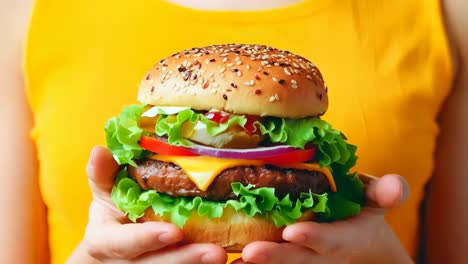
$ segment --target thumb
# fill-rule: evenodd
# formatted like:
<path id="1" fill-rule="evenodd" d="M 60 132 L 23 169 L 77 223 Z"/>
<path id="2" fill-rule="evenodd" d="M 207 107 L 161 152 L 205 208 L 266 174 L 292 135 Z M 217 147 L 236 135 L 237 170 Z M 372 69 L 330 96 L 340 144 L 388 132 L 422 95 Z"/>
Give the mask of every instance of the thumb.
<path id="1" fill-rule="evenodd" d="M 118 164 L 114 161 L 113 157 L 109 150 L 103 147 L 98 146 L 93 148 L 91 152 L 86 170 L 87 172 L 89 184 L 94 197 L 96 198 L 107 199 L 109 196 L 111 191 L 114 184 L 114 179 L 117 172 L 119 168 Z"/>
<path id="2" fill-rule="evenodd" d="M 366 194 L 367 205 L 370 207 L 385 209 L 389 209 L 397 206 L 403 203 L 408 199 L 409 195 L 409 186 L 406 180 L 400 175 L 392 174 L 385 175 L 379 178 L 364 174 L 359 176 L 366 185 Z"/>

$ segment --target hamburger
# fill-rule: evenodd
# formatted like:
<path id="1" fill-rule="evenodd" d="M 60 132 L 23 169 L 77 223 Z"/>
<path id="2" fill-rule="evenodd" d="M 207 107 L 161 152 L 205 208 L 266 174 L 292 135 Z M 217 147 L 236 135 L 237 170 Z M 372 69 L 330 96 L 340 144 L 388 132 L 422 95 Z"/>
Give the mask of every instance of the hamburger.
<path id="1" fill-rule="evenodd" d="M 263 45 L 223 44 L 181 51 L 159 61 L 144 77 L 138 90 L 138 103 L 124 107 L 119 116 L 110 119 L 105 126 L 107 145 L 120 167 L 111 196 L 112 202 L 134 222 L 165 221 L 174 223 L 184 231 L 184 242 L 206 242 L 218 244 L 231 252 L 239 252 L 249 242 L 259 240 L 280 241 L 283 228 L 298 221 L 336 221 L 358 214 L 363 203 L 363 185 L 355 173 L 350 171 L 356 162 L 356 146 L 349 144 L 345 136 L 321 118 L 328 108 L 327 88 L 319 70 L 311 61 L 290 52 Z"/>

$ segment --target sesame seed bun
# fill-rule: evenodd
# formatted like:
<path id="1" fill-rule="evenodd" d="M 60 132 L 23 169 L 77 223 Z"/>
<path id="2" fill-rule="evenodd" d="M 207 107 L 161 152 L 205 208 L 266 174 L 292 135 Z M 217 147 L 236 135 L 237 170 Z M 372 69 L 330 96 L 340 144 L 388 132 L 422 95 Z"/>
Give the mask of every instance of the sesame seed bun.
<path id="1" fill-rule="evenodd" d="M 138 94 L 138 100 L 145 104 L 163 106 L 179 106 L 190 107 L 196 110 L 220 110 L 236 114 L 242 114 L 296 118 L 324 115 L 328 105 L 327 90 L 320 72 L 311 62 L 304 58 L 289 52 L 262 45 L 246 45 L 228 44 L 226 45 L 217 45 L 183 51 L 162 60 L 150 70 L 142 82 Z"/>
<path id="2" fill-rule="evenodd" d="M 283 227 L 278 228 L 271 222 L 259 216 L 250 217 L 241 212 L 235 212 L 231 207 L 225 208 L 221 218 L 211 219 L 196 214 L 192 214 L 182 229 L 184 236 L 184 243 L 212 243 L 220 246 L 226 249 L 226 251 L 232 253 L 241 252 L 244 247 L 253 241 L 270 241 L 279 242 L 283 241 L 282 236 Z M 139 219 L 140 222 L 155 221 L 167 221 L 158 215 L 157 216 L 151 208 L 145 211 L 145 215 Z M 310 211 L 304 213 L 298 221 L 309 221 L 314 219 L 314 214 Z"/>

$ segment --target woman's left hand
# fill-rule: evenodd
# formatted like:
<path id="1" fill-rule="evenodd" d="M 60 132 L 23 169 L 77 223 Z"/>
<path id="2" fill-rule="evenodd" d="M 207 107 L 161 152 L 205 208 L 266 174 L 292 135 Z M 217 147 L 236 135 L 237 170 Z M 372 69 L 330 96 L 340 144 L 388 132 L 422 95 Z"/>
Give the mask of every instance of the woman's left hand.
<path id="1" fill-rule="evenodd" d="M 346 220 L 329 223 L 302 222 L 286 227 L 283 233 L 283 239 L 288 242 L 282 243 L 260 241 L 252 243 L 246 246 L 242 252 L 242 259 L 232 262 L 236 264 L 246 263 L 265 264 L 279 264 L 286 263 L 290 264 L 321 263 L 401 263 L 413 263 L 403 247 L 384 218 L 386 211 L 399 205 L 407 199 L 409 192 L 408 183 L 399 175 L 387 175 L 380 178 L 375 178 L 369 181 L 366 190 L 366 197 L 369 205 L 364 208 L 359 215 Z"/>

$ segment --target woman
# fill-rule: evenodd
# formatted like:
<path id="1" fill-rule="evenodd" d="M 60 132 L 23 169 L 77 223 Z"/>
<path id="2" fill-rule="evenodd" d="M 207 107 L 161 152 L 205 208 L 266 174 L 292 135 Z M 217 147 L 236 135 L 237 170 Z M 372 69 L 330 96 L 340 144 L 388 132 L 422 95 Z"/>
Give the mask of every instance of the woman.
<path id="1" fill-rule="evenodd" d="M 261 1 L 157 0 L 136 2 L 37 0 L 28 28 L 31 3 L 25 0 L 11 2 L 3 0 L 0 10 L 2 32 L 0 117 L 4 124 L 0 139 L 4 154 L 0 162 L 4 172 L 4 189 L 1 193 L 4 216 L 2 224 L 2 260 L 7 263 L 47 263 L 46 246 L 48 241 L 51 263 L 79 263 L 109 261 L 184 263 L 223 263 L 226 259 L 225 251 L 213 245 L 191 245 L 159 250 L 182 239 L 180 231 L 170 224 L 121 225 L 125 220 L 108 202 L 108 193 L 116 167 L 107 151 L 99 147 L 92 151 L 88 168 L 89 182 L 94 198 L 92 202 L 84 172 L 89 149 L 104 142 L 102 124 L 123 106 L 135 101 L 137 81 L 154 62 L 172 52 L 194 46 L 231 42 L 263 43 L 302 54 L 319 65 L 330 88 L 330 109 L 325 118 L 346 133 L 350 141 L 359 146 L 357 170 L 377 175 L 396 172 L 406 177 L 412 191 L 411 198 L 398 208 L 403 185 L 396 176 L 386 176 L 370 185 L 366 195 L 381 208 L 392 208 L 384 221 L 383 210 L 367 209 L 358 218 L 329 225 L 309 223 L 293 225 L 284 232 L 285 244 L 254 242 L 242 252 L 243 261 L 255 263 L 335 263 L 339 261 L 358 263 L 407 263 L 409 256 L 415 258 L 420 246 L 428 263 L 461 263 L 468 236 L 462 228 L 468 217 L 462 206 L 467 197 L 468 179 L 462 176 L 466 166 L 462 159 L 468 144 L 464 135 L 468 132 L 466 107 L 462 103 L 468 99 L 466 63 L 468 36 L 463 29 L 467 22 L 463 12 L 468 7 L 461 0 L 429 1 L 309 1 L 289 0 Z M 418 210 L 422 198 L 428 199 L 424 218 L 419 218 Z M 25 69 L 21 68 L 22 46 L 26 37 Z M 418 243 L 418 229 L 426 236 L 425 243 Z M 431 188 L 424 194 L 424 185 L 431 178 Z M 86 212 L 91 201 L 89 222 Z M 441 133 L 436 145 L 439 126 Z M 438 123 L 434 121 L 440 111 Z"/>

